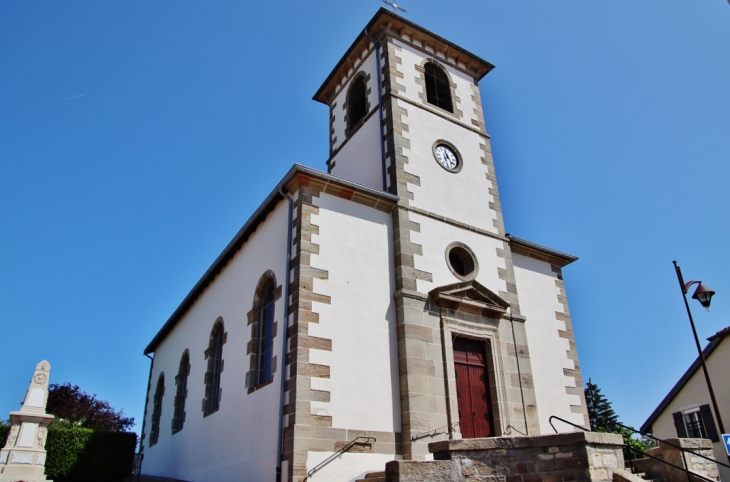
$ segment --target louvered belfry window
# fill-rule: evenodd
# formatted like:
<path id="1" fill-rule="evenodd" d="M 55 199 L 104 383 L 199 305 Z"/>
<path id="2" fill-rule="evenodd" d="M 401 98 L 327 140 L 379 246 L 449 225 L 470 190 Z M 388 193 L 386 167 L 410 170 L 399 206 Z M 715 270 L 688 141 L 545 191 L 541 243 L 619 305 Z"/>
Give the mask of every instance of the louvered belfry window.
<path id="1" fill-rule="evenodd" d="M 347 112 L 347 128 L 348 132 L 352 131 L 364 119 L 367 114 L 367 95 L 366 84 L 364 76 L 360 75 L 353 81 L 349 89 L 347 97 L 347 103 L 348 107 Z"/>
<path id="2" fill-rule="evenodd" d="M 449 112 L 453 112 L 453 108 L 451 92 L 451 84 L 445 72 L 440 67 L 430 62 L 425 65 L 425 78 L 427 98 L 427 102 Z"/>

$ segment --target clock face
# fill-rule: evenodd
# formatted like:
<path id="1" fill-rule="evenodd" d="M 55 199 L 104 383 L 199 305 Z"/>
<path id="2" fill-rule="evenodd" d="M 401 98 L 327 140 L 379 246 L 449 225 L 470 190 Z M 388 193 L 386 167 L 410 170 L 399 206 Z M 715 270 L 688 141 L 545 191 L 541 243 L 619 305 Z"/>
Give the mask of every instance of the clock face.
<path id="1" fill-rule="evenodd" d="M 450 171 L 455 171 L 459 165 L 459 159 L 453 149 L 448 146 L 444 144 L 440 144 L 435 147 L 434 152 L 436 159 L 441 166 Z"/>

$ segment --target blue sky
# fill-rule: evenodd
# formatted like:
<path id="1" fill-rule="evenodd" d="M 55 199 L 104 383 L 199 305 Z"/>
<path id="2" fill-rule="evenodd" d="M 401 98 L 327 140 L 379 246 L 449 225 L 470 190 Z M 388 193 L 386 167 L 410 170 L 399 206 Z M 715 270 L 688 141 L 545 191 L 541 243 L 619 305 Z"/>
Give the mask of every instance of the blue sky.
<path id="1" fill-rule="evenodd" d="M 326 170 L 328 109 L 310 98 L 356 36 L 382 4 L 375 0 L 351 2 L 200 2 L 187 1 L 67 2 L 1 2 L 0 9 L 0 322 L 3 345 L 0 355 L 0 420 L 19 407 L 36 363 L 47 358 L 52 365 L 51 382 L 77 384 L 135 417 L 141 426 L 149 362 L 141 351 L 244 222 L 294 162 Z M 718 293 L 709 314 L 692 301 L 698 330 L 703 340 L 730 323 L 730 186 L 730 6 L 725 0 L 507 1 L 403 1 L 407 17 L 497 65 L 480 83 L 495 160 L 506 226 L 511 234 L 581 257 L 564 271 L 583 376 L 598 384 L 624 422 L 640 426 L 697 354 L 671 262 L 678 259 L 688 280 L 700 278 Z"/>

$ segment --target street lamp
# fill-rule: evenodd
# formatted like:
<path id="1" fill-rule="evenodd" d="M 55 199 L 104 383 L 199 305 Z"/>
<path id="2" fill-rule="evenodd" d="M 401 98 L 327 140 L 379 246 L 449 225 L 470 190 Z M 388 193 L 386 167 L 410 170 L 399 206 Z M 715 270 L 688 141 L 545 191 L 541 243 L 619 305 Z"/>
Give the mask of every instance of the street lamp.
<path id="1" fill-rule="evenodd" d="M 682 293 L 685 305 L 690 322 L 699 355 L 701 361 L 706 382 L 721 433 L 726 433 L 722 419 L 716 400 L 705 359 L 695 327 L 687 298 L 687 294 L 690 287 L 695 284 L 698 285 L 692 298 L 697 300 L 709 311 L 711 299 L 715 292 L 701 283 L 701 281 L 692 281 L 685 283 L 682 275 L 681 270 L 676 261 L 673 261 Z"/>

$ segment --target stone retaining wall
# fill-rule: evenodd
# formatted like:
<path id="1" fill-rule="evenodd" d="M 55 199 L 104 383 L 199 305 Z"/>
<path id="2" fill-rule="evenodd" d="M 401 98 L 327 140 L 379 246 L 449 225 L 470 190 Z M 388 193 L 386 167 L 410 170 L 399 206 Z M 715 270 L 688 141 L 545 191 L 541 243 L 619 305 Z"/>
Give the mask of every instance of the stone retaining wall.
<path id="1" fill-rule="evenodd" d="M 680 467 L 684 467 L 694 473 L 713 480 L 720 480 L 717 464 L 686 451 L 683 458 L 681 450 L 661 441 L 659 447 L 651 449 L 648 453 L 653 456 Z M 658 478 L 668 482 L 687 482 L 687 475 L 684 471 L 674 468 L 654 459 L 647 458 L 631 461 L 637 472 L 643 472 L 652 478 Z M 706 457 L 714 458 L 712 441 L 705 439 L 674 438 L 665 441 L 674 445 L 691 450 Z M 693 478 L 698 482 L 703 479 Z"/>
<path id="2" fill-rule="evenodd" d="M 429 444 L 429 451 L 433 453 L 435 461 L 391 461 L 386 466 L 386 478 L 387 482 L 470 481 L 488 480 L 492 482 L 581 482 L 585 481 L 612 482 L 614 473 L 625 468 L 622 450 L 623 441 L 620 435 L 589 432 L 581 432 L 529 437 L 507 437 L 442 441 Z"/>

